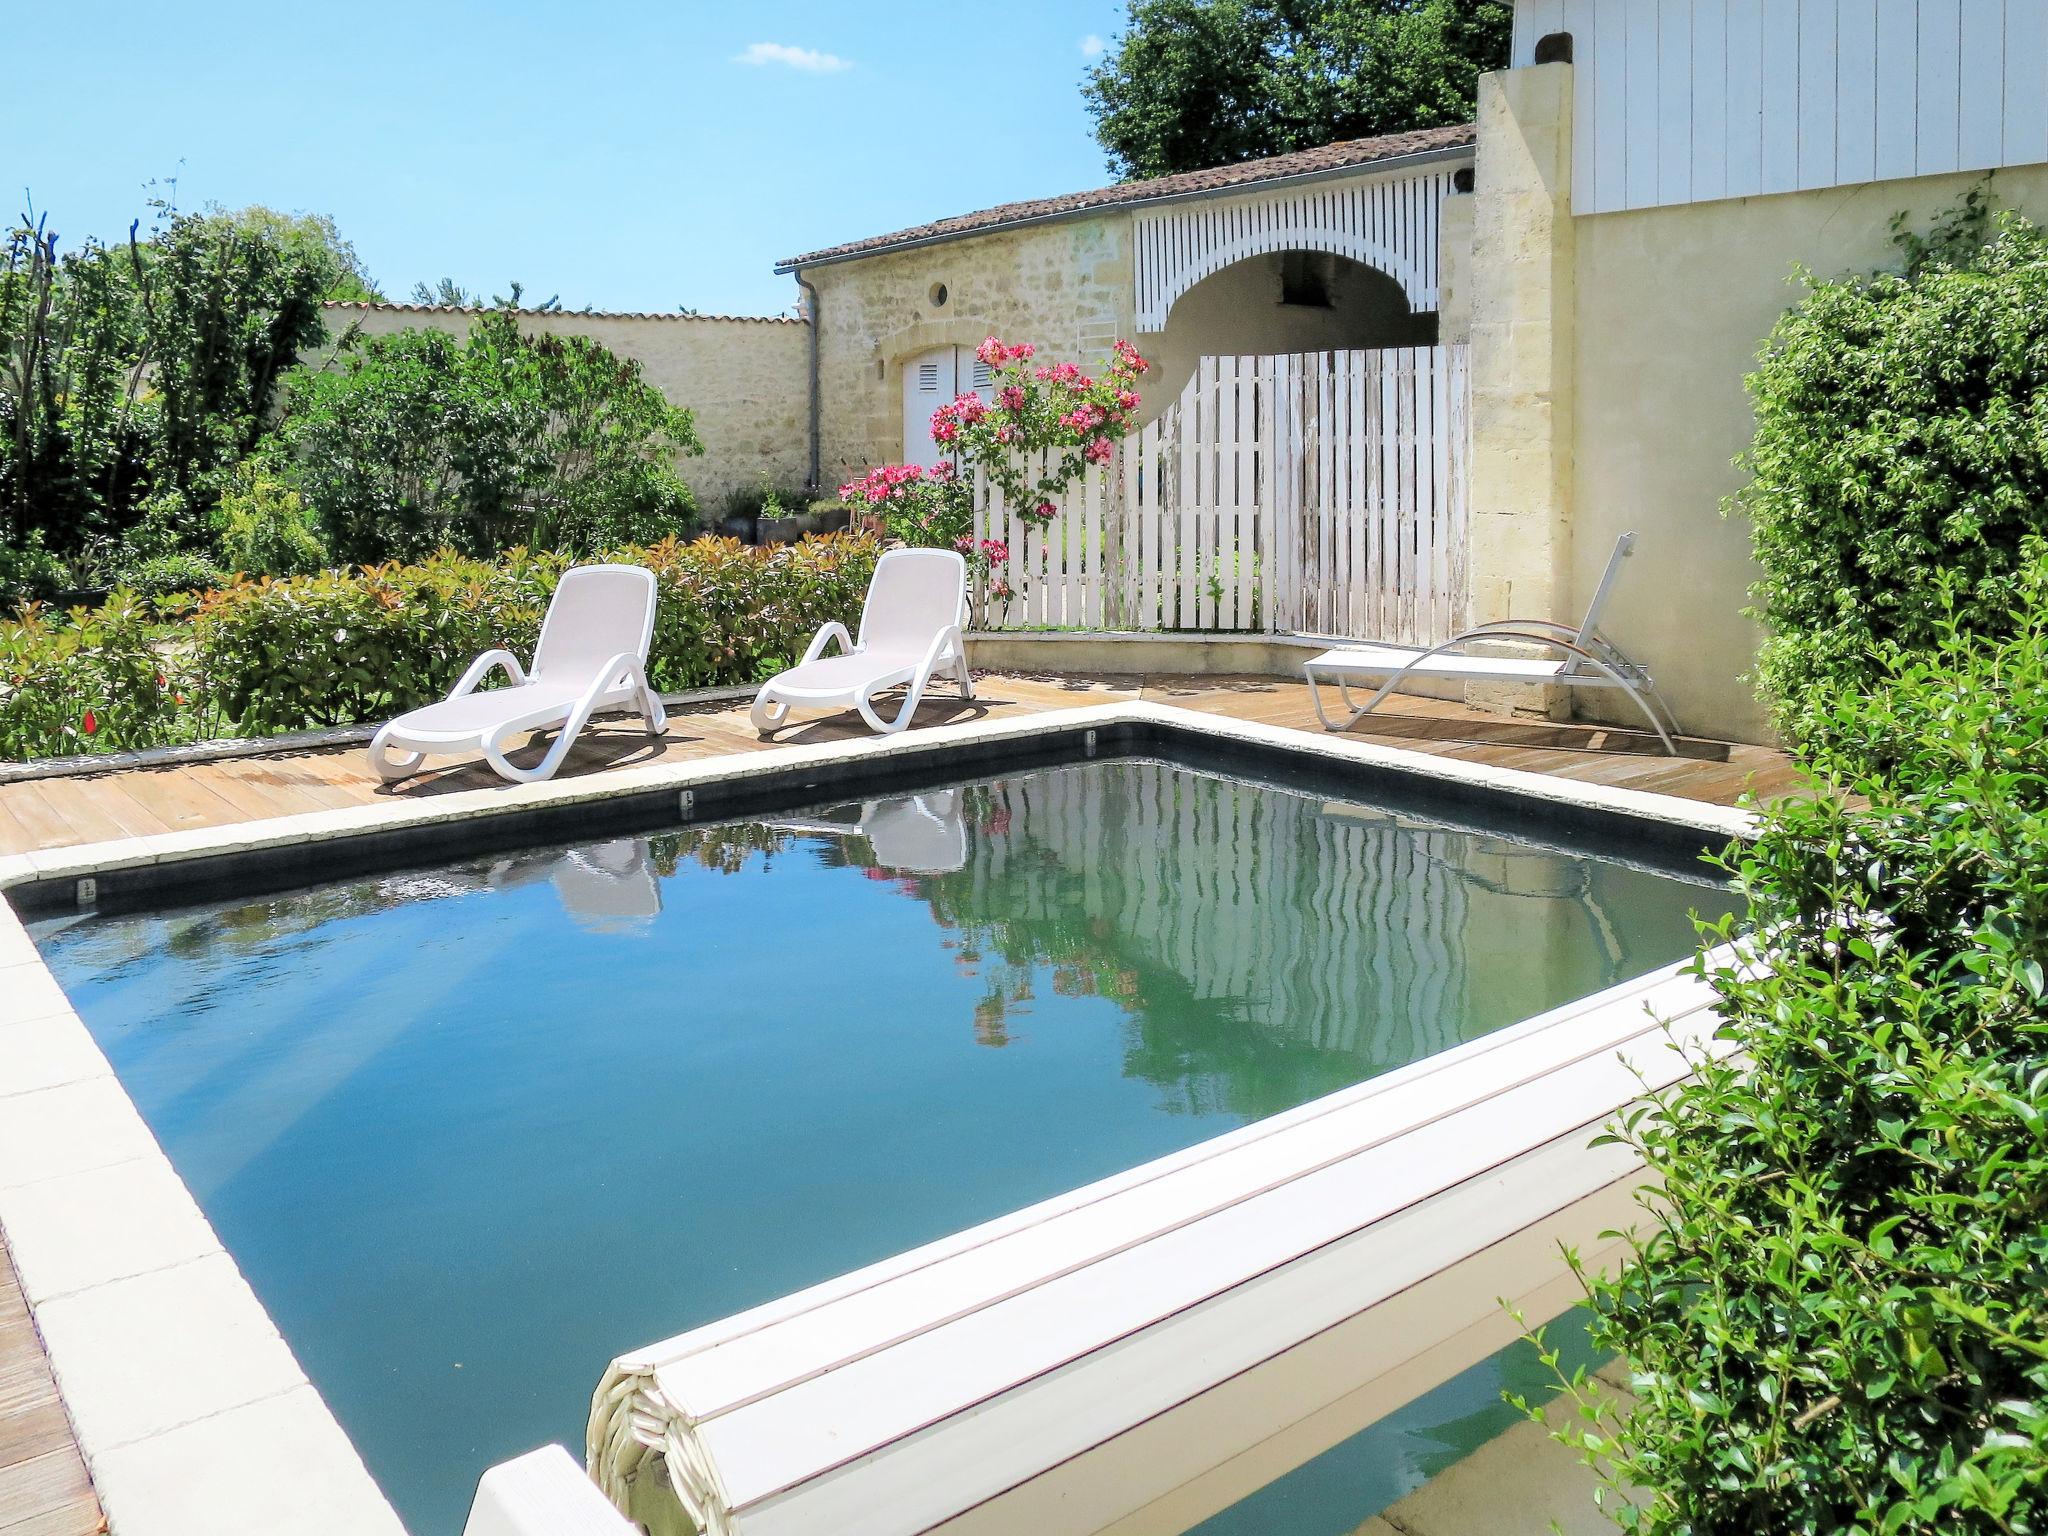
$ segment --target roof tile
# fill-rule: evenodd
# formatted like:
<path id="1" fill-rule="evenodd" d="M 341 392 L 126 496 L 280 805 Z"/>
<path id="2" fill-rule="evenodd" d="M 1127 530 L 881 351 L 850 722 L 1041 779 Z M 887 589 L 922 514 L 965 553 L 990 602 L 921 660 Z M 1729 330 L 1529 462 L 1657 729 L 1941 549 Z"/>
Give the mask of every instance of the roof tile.
<path id="1" fill-rule="evenodd" d="M 995 231 L 1013 225 L 1102 208 L 1256 185 L 1263 182 L 1364 166 L 1411 155 L 1471 146 L 1476 142 L 1476 125 L 1461 124 L 1348 141 L 1216 168 L 1130 182 L 1048 198 L 1015 202 L 818 250 L 777 263 L 777 270 L 786 270 L 965 235 Z"/>

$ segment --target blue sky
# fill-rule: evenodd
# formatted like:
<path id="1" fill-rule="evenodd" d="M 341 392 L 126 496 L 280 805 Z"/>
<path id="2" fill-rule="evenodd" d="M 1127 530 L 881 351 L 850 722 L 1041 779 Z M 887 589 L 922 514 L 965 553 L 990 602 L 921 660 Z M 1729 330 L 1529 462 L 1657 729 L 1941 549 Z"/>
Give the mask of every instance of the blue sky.
<path id="1" fill-rule="evenodd" d="M 769 271 L 776 258 L 992 203 L 1099 185 L 1109 180 L 1077 88 L 1091 41 L 1114 35 L 1122 0 L 959 1 L 948 7 L 874 3 L 455 3 L 445 0 L 314 5 L 294 0 L 183 0 L 177 4 L 0 1 L 0 34 L 8 40 L 6 195 L 30 195 L 68 245 L 89 234 L 117 238 L 145 208 L 147 181 L 175 176 L 180 206 L 252 204 L 332 214 L 390 297 L 444 275 L 491 294 L 517 277 L 531 299 L 558 293 L 568 307 L 774 313 L 794 303 L 793 285 Z"/>

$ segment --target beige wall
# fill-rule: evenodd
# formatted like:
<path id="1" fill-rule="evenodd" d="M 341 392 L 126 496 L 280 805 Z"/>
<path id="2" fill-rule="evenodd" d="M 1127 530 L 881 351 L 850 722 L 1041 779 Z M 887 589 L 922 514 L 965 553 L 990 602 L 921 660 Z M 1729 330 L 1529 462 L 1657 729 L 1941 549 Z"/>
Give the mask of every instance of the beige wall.
<path id="1" fill-rule="evenodd" d="M 1790 280 L 1795 262 L 1823 276 L 1867 272 L 1895 261 L 1888 224 L 1902 210 L 1919 223 L 1956 204 L 1979 177 L 1954 175 L 1765 197 L 1597 215 L 1576 220 L 1578 387 L 1570 599 L 1585 604 L 1618 532 L 1636 528 L 1643 539 L 1610 609 L 1609 633 L 1650 665 L 1685 727 L 1747 740 L 1767 740 L 1767 726 L 1745 674 L 1753 663 L 1760 633 L 1741 613 L 1753 578 L 1746 519 L 1721 516 L 1720 502 L 1744 482 L 1732 461 L 1749 444 L 1754 424 L 1743 381 L 1773 324 L 1801 292 Z M 2048 166 L 1999 171 L 1991 183 L 1998 202 L 2048 220 Z"/>
<path id="2" fill-rule="evenodd" d="M 1434 314 L 1414 314 L 1397 280 L 1373 268 L 1341 258 L 1321 257 L 1331 275 L 1330 308 L 1281 304 L 1281 255 L 1264 254 L 1241 260 L 1202 280 L 1173 304 L 1164 333 L 1132 338 L 1157 368 L 1144 379 L 1142 420 L 1149 420 L 1180 395 L 1202 356 L 1286 353 L 1429 344 L 1437 334 Z"/>
<path id="3" fill-rule="evenodd" d="M 801 321 L 760 318 L 522 312 L 521 325 L 531 333 L 589 336 L 617 355 L 638 360 L 646 378 L 672 402 L 692 409 L 705 456 L 684 459 L 679 466 L 706 516 L 716 516 L 728 491 L 768 486 L 785 492 L 801 487 L 807 473 L 808 327 Z M 328 305 L 326 321 L 337 338 L 352 323 L 371 336 L 409 328 L 434 328 L 466 335 L 476 316 L 464 310 L 403 306 Z"/>
<path id="4" fill-rule="evenodd" d="M 817 286 L 822 409 L 822 477 L 828 486 L 903 455 L 903 392 L 897 364 L 942 344 L 972 347 L 993 332 L 1012 342 L 1031 341 L 1048 360 L 1094 361 L 1107 354 L 1112 340 L 1133 332 L 1134 290 L 1128 215 L 1121 212 L 1007 231 L 810 269 L 804 275 Z M 934 305 L 930 291 L 941 283 L 948 292 L 944 305 Z"/>

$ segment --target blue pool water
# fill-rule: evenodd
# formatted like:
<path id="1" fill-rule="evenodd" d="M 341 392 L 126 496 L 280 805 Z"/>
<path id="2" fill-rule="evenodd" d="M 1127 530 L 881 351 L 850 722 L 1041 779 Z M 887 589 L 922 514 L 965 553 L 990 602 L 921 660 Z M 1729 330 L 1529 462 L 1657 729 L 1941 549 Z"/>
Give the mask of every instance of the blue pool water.
<path id="1" fill-rule="evenodd" d="M 1085 764 L 810 814 L 490 857 L 232 901 L 37 925 L 42 949 L 175 1164 L 416 1536 L 455 1536 L 482 1467 L 552 1439 L 579 1450 L 589 1391 L 612 1356 L 1303 1102 L 1680 957 L 1693 945 L 1692 909 L 1718 917 L 1731 898 L 1711 882 L 1430 820 L 1139 760 Z M 1383 1443 L 1399 1484 L 1405 1444 L 1465 1443 L 1477 1431 L 1420 1424 Z M 1373 1512 L 1331 1507 L 1333 1533 Z M 1465 1395 L 1497 1396 L 1498 1372 Z"/>

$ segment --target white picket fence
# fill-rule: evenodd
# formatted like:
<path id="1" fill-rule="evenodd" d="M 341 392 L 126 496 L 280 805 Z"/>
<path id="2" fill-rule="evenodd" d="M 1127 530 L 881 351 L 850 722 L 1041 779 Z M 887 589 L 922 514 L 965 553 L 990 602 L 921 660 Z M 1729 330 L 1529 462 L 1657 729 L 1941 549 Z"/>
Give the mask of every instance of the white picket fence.
<path id="1" fill-rule="evenodd" d="M 1469 374 L 1463 346 L 1290 355 L 1204 358 L 1179 399 L 1062 499 L 1058 515 L 1042 528 L 1015 516 L 995 487 L 978 487 L 976 536 L 1003 541 L 1010 552 L 1001 572 L 1016 596 L 984 604 L 983 627 L 1317 633 L 1426 644 L 1453 634 L 1464 619 Z"/>

